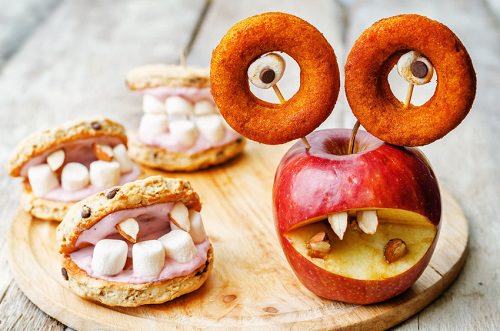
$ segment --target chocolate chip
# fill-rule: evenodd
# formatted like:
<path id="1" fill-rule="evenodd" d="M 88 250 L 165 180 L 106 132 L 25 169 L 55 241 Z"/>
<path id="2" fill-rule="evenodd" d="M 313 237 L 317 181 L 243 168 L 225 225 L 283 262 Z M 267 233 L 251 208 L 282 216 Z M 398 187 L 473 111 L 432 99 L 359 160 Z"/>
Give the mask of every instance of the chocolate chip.
<path id="1" fill-rule="evenodd" d="M 66 281 L 69 279 L 67 271 L 65 268 L 61 268 L 61 273 L 63 277 Z"/>
<path id="2" fill-rule="evenodd" d="M 275 73 L 272 69 L 267 69 L 261 73 L 260 78 L 263 83 L 268 84 L 272 82 L 275 78 L 276 74 Z"/>
<path id="3" fill-rule="evenodd" d="M 224 155 L 224 151 L 223 150 L 218 152 L 217 153 L 216 157 L 222 157 Z"/>
<path id="4" fill-rule="evenodd" d="M 107 199 L 113 199 L 119 190 L 119 188 L 115 188 L 113 189 L 109 191 L 108 191 L 106 195 Z"/>
<path id="5" fill-rule="evenodd" d="M 100 130 L 102 127 L 100 123 L 96 121 L 92 121 L 94 122 L 90 122 L 92 123 L 90 124 L 93 129 L 96 130 Z"/>
<path id="6" fill-rule="evenodd" d="M 428 72 L 428 68 L 426 64 L 424 62 L 420 61 L 414 61 L 416 62 L 412 63 L 410 68 L 411 70 L 412 75 L 418 78 L 425 78 Z"/>
<path id="7" fill-rule="evenodd" d="M 240 138 L 237 138 L 236 142 L 239 144 L 243 142 L 243 138 L 242 137 L 238 137 Z"/>
<path id="8" fill-rule="evenodd" d="M 82 218 L 86 218 L 90 217 L 91 213 L 91 209 L 87 206 L 83 206 L 81 213 L 81 216 Z"/>
<path id="9" fill-rule="evenodd" d="M 158 153 L 154 153 L 153 156 L 154 159 L 156 159 L 158 155 L 156 154 Z"/>

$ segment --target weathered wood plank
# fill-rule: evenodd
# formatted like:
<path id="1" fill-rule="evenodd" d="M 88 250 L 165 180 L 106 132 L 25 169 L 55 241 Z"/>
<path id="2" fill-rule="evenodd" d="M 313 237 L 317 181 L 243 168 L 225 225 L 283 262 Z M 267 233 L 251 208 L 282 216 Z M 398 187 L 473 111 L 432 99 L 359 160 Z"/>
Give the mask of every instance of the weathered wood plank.
<path id="1" fill-rule="evenodd" d="M 500 324 L 500 303 L 497 298 L 500 294 L 500 285 L 498 281 L 500 262 L 495 256 L 500 246 L 498 239 L 500 226 L 496 220 L 500 210 L 498 199 L 500 195 L 500 171 L 498 167 L 500 161 L 498 131 L 500 124 L 497 96 L 500 85 L 498 74 L 500 67 L 498 60 L 500 33 L 496 22 L 482 1 L 411 1 L 383 0 L 375 3 L 362 1 L 352 1 L 348 7 L 348 23 L 346 49 L 350 49 L 353 43 L 364 29 L 380 18 L 402 13 L 421 13 L 446 24 L 457 34 L 467 48 L 473 60 L 478 80 L 478 88 L 474 106 L 470 114 L 459 127 L 442 139 L 424 148 L 437 174 L 445 186 L 458 198 L 470 222 L 470 254 L 463 272 L 454 285 L 438 300 L 431 306 L 403 325 L 401 329 L 436 329 L 445 330 L 468 329 L 493 329 Z M 404 90 L 407 85 L 402 81 L 396 88 Z M 352 124 L 352 119 L 346 121 L 346 125 Z"/>
<path id="2" fill-rule="evenodd" d="M 60 0 L 49 0 L 45 1 L 29 0 L 12 1 L 6 0 L 1 0 L 0 5 L 1 10 L 0 17 L 0 69 L 8 59 L 11 56 L 21 47 L 23 43 L 43 20 L 48 17 L 53 10 L 60 2 Z"/>
<path id="3" fill-rule="evenodd" d="M 250 16 L 265 12 L 278 11 L 296 15 L 306 20 L 318 28 L 332 45 L 337 55 L 339 66 L 344 62 L 343 58 L 344 50 L 342 37 L 343 33 L 343 15 L 342 8 L 337 2 L 325 0 L 312 2 L 308 1 L 267 1 L 263 0 L 251 1 L 231 1 L 215 0 L 210 7 L 201 29 L 194 43 L 188 59 L 190 63 L 207 66 L 209 65 L 212 51 L 229 28 L 240 20 Z M 299 88 L 299 68 L 288 60 L 285 75 L 278 85 L 287 99 Z M 345 108 L 343 98 L 339 98 L 334 114 L 323 125 L 330 127 L 342 122 L 342 112 L 338 110 Z M 255 90 L 256 95 L 272 102 L 278 102 L 272 90 Z"/>
<path id="4" fill-rule="evenodd" d="M 134 97 L 125 87 L 123 83 L 126 72 L 134 66 L 152 62 L 174 62 L 178 60 L 179 51 L 187 45 L 198 20 L 201 11 L 205 4 L 205 0 L 146 2 L 135 0 L 127 0 L 118 2 L 73 0 L 59 5 L 51 16 L 43 22 L 4 67 L 0 77 L 0 136 L 3 146 L 0 150 L 0 163 L 5 164 L 7 157 L 19 140 L 33 131 L 43 129 L 66 120 L 98 115 L 107 115 L 131 126 L 136 125 L 140 112 L 140 98 Z M 24 297 L 13 282 L 7 266 L 5 238 L 10 221 L 19 203 L 19 182 L 8 178 L 4 171 L 0 175 L 0 196 L 3 200 L 0 216 L 4 222 L 0 222 L 0 268 L 5 271 L 0 273 L 0 328 L 30 329 L 62 327 L 41 312 Z"/>

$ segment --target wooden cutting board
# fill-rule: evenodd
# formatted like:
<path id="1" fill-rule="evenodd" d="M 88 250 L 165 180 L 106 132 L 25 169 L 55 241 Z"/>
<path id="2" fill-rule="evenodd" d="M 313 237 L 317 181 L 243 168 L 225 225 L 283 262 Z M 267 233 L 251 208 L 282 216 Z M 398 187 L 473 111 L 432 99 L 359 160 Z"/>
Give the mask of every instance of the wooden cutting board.
<path id="1" fill-rule="evenodd" d="M 271 212 L 271 191 L 275 169 L 288 146 L 264 146 L 249 142 L 245 155 L 224 166 L 193 174 L 172 175 L 189 179 L 203 200 L 202 214 L 207 231 L 214 246 L 215 262 L 213 273 L 205 285 L 197 291 L 165 304 L 133 308 L 111 308 L 81 299 L 68 289 L 63 278 L 55 245 L 55 231 L 57 223 L 37 220 L 20 210 L 13 221 L 9 238 L 9 264 L 17 283 L 30 300 L 52 317 L 77 330 L 106 330 L 127 329 L 142 330 L 201 327 L 218 328 L 244 328 L 287 329 L 292 327 L 305 328 L 383 329 L 397 324 L 415 314 L 439 296 L 456 278 L 465 262 L 468 238 L 467 222 L 458 203 L 444 189 L 442 229 L 436 249 L 430 264 L 412 288 L 398 297 L 380 304 L 365 306 L 352 305 L 320 299 L 302 286 L 289 267 L 278 243 Z"/>

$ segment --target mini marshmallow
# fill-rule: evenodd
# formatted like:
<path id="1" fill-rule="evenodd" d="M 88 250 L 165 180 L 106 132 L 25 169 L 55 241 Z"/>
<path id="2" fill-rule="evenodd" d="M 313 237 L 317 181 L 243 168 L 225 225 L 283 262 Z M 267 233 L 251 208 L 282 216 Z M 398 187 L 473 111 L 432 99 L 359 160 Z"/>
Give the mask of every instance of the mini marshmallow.
<path id="1" fill-rule="evenodd" d="M 156 276 L 160 273 L 163 268 L 165 261 L 165 252 L 162 243 L 158 240 L 147 240 L 134 244 L 132 248 L 133 264 L 133 269 L 134 275 L 150 277 Z"/>
<path id="2" fill-rule="evenodd" d="M 219 115 L 213 114 L 214 115 L 209 115 L 197 118 L 196 123 L 197 127 L 203 136 L 206 140 L 213 144 L 217 143 L 223 139 L 225 134 L 225 129 Z"/>
<path id="3" fill-rule="evenodd" d="M 133 163 L 130 158 L 128 154 L 126 146 L 123 144 L 119 144 L 113 148 L 114 159 L 119 163 L 121 173 L 127 173 L 133 170 Z"/>
<path id="4" fill-rule="evenodd" d="M 271 87 L 277 83 L 282 77 L 285 71 L 286 63 L 284 59 L 279 55 L 275 53 L 269 53 L 257 59 L 248 67 L 247 74 L 251 83 L 258 88 L 267 89 Z"/>
<path id="5" fill-rule="evenodd" d="M 151 95 L 144 95 L 143 98 L 143 109 L 144 113 L 146 113 L 157 114 L 164 113 L 165 110 L 163 102 L 159 100 L 155 97 Z"/>
<path id="6" fill-rule="evenodd" d="M 50 168 L 48 164 L 39 164 L 41 165 L 31 166 L 28 170 L 28 178 L 33 194 L 38 197 L 42 197 L 51 191 L 59 186 L 59 182 L 57 176 Z"/>
<path id="7" fill-rule="evenodd" d="M 195 244 L 198 244 L 203 242 L 206 238 L 206 234 L 200 213 L 194 210 L 189 210 L 190 229 L 189 233 L 191 236 Z"/>
<path id="8" fill-rule="evenodd" d="M 162 133 L 167 132 L 168 128 L 168 118 L 166 114 L 157 114 L 147 113 L 142 116 L 139 127 L 139 133 L 150 136 L 155 136 Z"/>
<path id="9" fill-rule="evenodd" d="M 184 231 L 180 230 L 173 230 L 158 239 L 162 244 L 164 248 L 166 256 L 177 261 L 182 263 L 186 263 L 196 258 L 197 254 L 197 250 L 195 245 L 192 239 L 188 233 Z"/>
<path id="10" fill-rule="evenodd" d="M 167 114 L 172 115 L 178 115 L 189 116 L 193 114 L 193 106 L 190 102 L 183 98 L 179 96 L 170 96 L 172 97 L 168 97 L 165 101 L 165 107 Z"/>
<path id="11" fill-rule="evenodd" d="M 124 242 L 126 241 L 110 239 L 105 239 L 98 241 L 93 250 L 92 263 L 92 271 L 97 274 L 102 275 L 115 275 L 121 272 L 125 266 L 128 252 L 128 245 Z"/>
<path id="12" fill-rule="evenodd" d="M 400 76 L 404 79 L 410 83 L 418 85 L 422 85 L 428 83 L 431 79 L 433 75 L 433 67 L 429 60 L 413 50 L 402 55 L 398 61 L 397 65 L 397 69 Z M 425 66 L 423 71 L 426 74 L 422 77 L 416 77 L 412 72 L 412 65 L 420 65 L 420 67 Z M 420 63 L 415 64 L 419 61 Z M 427 67 L 427 70 L 424 69 Z"/>
<path id="13" fill-rule="evenodd" d="M 90 182 L 96 187 L 105 189 L 119 184 L 120 176 L 120 164 L 115 161 L 110 162 L 98 160 L 91 163 L 90 166 Z"/>
<path id="14" fill-rule="evenodd" d="M 61 176 L 61 180 L 62 188 L 67 191 L 75 191 L 81 189 L 85 187 L 89 184 L 89 171 L 86 166 L 80 163 L 74 162 L 70 162 L 65 165 L 62 171 Z"/>
<path id="15" fill-rule="evenodd" d="M 216 112 L 215 110 L 215 106 L 213 102 L 208 100 L 203 100 L 196 102 L 194 106 L 194 114 L 198 116 L 200 116 L 212 114 Z"/>
<path id="16" fill-rule="evenodd" d="M 176 142 L 181 145 L 185 147 L 190 147 L 194 145 L 198 137 L 198 133 L 194 123 L 188 120 L 176 120 L 178 121 L 171 122 L 169 126 L 170 133 Z"/>

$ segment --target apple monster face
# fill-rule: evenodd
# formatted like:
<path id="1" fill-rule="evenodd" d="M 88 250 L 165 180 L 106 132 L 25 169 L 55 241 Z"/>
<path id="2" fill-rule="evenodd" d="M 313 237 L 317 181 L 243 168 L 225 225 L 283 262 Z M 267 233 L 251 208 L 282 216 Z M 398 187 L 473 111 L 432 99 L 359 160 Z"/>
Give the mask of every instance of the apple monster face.
<path id="1" fill-rule="evenodd" d="M 306 150 L 301 142 L 296 143 L 284 156 L 276 172 L 273 190 L 273 203 L 275 224 L 283 250 L 292 268 L 302 283 L 313 292 L 322 297 L 351 303 L 366 304 L 382 301 L 401 293 L 411 286 L 421 274 L 429 262 L 437 240 L 441 215 L 441 202 L 439 188 L 436 178 L 426 158 L 418 149 L 398 147 L 383 142 L 363 131 L 358 132 L 353 155 L 347 153 L 351 130 L 331 130 L 316 131 L 308 136 L 311 148 Z"/>

